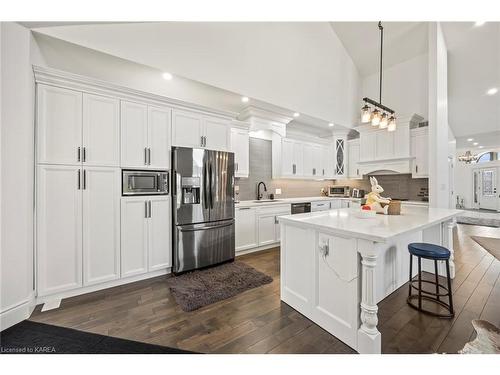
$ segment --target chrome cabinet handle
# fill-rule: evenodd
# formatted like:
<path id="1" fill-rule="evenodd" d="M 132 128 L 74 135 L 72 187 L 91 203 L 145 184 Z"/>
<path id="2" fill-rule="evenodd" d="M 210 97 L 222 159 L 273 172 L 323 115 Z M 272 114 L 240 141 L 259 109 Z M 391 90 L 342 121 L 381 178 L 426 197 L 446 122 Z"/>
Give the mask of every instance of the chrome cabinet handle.
<path id="1" fill-rule="evenodd" d="M 204 138 L 202 135 L 200 138 L 200 146 L 203 147 L 204 146 L 203 143 Z"/>
<path id="2" fill-rule="evenodd" d="M 80 162 L 81 160 L 81 147 L 77 147 L 77 161 Z"/>
<path id="3" fill-rule="evenodd" d="M 418 165 L 416 165 L 416 173 L 418 173 Z"/>
<path id="4" fill-rule="evenodd" d="M 238 208 L 238 210 L 250 210 L 250 207 L 240 207 L 242 208 Z"/>
<path id="5" fill-rule="evenodd" d="M 147 165 L 147 149 L 145 146 L 144 151 L 144 164 Z"/>
<path id="6" fill-rule="evenodd" d="M 313 175 L 316 175 L 316 170 L 317 169 L 313 168 Z"/>
<path id="7" fill-rule="evenodd" d="M 149 148 L 147 148 L 148 152 L 148 165 L 151 165 L 151 149 Z"/>
<path id="8" fill-rule="evenodd" d="M 144 201 L 145 207 L 145 216 L 143 217 L 148 218 L 148 201 Z"/>
<path id="9" fill-rule="evenodd" d="M 151 201 L 150 199 L 148 202 L 148 207 L 149 213 L 148 217 L 151 218 L 152 214 Z"/>
<path id="10" fill-rule="evenodd" d="M 86 162 L 86 147 L 83 147 L 83 157 L 82 159 L 84 159 L 81 161 Z"/>
<path id="11" fill-rule="evenodd" d="M 83 190 L 86 190 L 86 171 L 84 168 L 83 173 Z"/>
<path id="12" fill-rule="evenodd" d="M 279 223 L 278 218 L 279 217 L 275 216 L 275 224 L 278 224 Z"/>
<path id="13" fill-rule="evenodd" d="M 236 168 L 235 168 L 237 172 L 239 170 L 239 166 L 238 163 L 234 163 L 236 164 Z"/>
<path id="14" fill-rule="evenodd" d="M 204 142 L 203 146 L 206 147 L 207 143 L 207 137 L 205 136 L 203 136 Z"/>
<path id="15" fill-rule="evenodd" d="M 296 165 L 294 164 L 292 164 L 293 174 L 296 174 Z"/>
<path id="16" fill-rule="evenodd" d="M 80 190 L 81 188 L 81 173 L 79 168 L 78 170 L 77 177 L 78 175 L 77 182 L 78 180 L 77 185 L 77 190 Z"/>

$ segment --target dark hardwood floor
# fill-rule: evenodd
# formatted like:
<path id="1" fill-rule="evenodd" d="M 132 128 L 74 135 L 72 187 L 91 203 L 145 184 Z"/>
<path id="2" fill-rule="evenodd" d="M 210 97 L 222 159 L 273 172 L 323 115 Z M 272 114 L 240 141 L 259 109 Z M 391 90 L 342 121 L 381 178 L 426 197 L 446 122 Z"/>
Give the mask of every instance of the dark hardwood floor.
<path id="1" fill-rule="evenodd" d="M 353 350 L 281 301 L 279 297 L 279 248 L 244 256 L 237 258 L 274 278 L 272 283 L 243 293 L 234 297 L 189 313 L 183 312 L 170 294 L 164 282 L 166 276 L 126 285 L 64 300 L 60 308 L 42 313 L 39 305 L 30 319 L 36 321 L 112 336 L 206 353 L 353 353 Z M 454 300 L 456 315 L 452 320 L 439 319 L 419 313 L 406 305 L 407 286 L 400 288 L 379 304 L 379 329 L 382 334 L 382 353 L 455 353 L 475 335 L 470 321 L 481 317 L 500 327 L 500 262 L 469 237 L 474 235 L 500 238 L 500 229 L 474 226 L 460 225 L 455 235 L 456 277 L 453 282 Z"/>

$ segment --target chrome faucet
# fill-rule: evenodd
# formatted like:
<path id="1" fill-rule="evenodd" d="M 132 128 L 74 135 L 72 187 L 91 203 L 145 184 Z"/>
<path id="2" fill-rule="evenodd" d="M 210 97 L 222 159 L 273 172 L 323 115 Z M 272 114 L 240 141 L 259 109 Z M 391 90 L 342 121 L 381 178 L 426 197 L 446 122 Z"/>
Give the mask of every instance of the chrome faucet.
<path id="1" fill-rule="evenodd" d="M 267 192 L 267 188 L 264 182 L 263 183 L 262 181 L 258 183 L 257 190 L 257 200 L 261 200 L 263 196 L 263 193 L 260 192 L 260 188 L 262 184 L 264 188 L 264 192 Z"/>

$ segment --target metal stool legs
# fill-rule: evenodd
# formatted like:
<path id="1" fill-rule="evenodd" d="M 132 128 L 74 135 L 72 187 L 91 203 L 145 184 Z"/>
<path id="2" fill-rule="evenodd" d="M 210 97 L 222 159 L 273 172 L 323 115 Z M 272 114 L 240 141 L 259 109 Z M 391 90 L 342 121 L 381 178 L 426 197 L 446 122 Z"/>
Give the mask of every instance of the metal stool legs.
<path id="1" fill-rule="evenodd" d="M 453 318 L 454 314 L 449 264 L 449 260 L 445 260 L 447 284 L 446 286 L 439 283 L 438 267 L 437 260 L 434 259 L 435 281 L 425 280 L 422 279 L 421 261 L 421 257 L 417 255 L 418 261 L 418 279 L 414 281 L 412 276 L 413 266 L 413 254 L 410 254 L 410 264 L 409 287 L 407 302 L 411 307 L 423 313 L 442 318 Z M 442 314 L 427 310 L 422 307 L 422 300 L 433 302 L 445 308 L 449 313 Z M 435 293 L 424 290 L 423 291 L 422 284 L 430 284 L 435 286 Z M 448 303 L 444 302 L 440 297 L 448 297 Z M 414 299 L 418 299 L 418 305 L 414 304 Z M 417 294 L 412 294 L 412 289 L 416 290 Z M 418 287 L 413 284 L 417 283 Z M 440 292 L 444 290 L 444 294 Z"/>

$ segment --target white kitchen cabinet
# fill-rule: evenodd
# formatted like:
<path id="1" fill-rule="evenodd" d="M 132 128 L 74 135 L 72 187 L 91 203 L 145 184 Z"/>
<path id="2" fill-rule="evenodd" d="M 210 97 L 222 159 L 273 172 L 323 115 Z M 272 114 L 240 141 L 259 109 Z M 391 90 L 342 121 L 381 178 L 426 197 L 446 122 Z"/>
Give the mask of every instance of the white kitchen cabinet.
<path id="1" fill-rule="evenodd" d="M 81 188 L 82 178 L 81 168 L 77 166 L 47 165 L 39 165 L 37 169 L 37 204 L 36 227 L 37 249 L 37 287 L 39 297 L 76 288 L 82 287 L 82 192 Z"/>
<path id="2" fill-rule="evenodd" d="M 120 167 L 120 108 L 118 99 L 102 96 L 83 93 L 83 129 L 82 160 L 85 165 Z"/>
<path id="3" fill-rule="evenodd" d="M 159 197 L 149 197 L 150 204 L 150 210 L 148 227 L 148 270 L 153 271 L 166 268 L 171 267 L 171 231 L 171 206 L 170 197 Z"/>
<path id="4" fill-rule="evenodd" d="M 91 285 L 120 278 L 120 205 L 121 183 L 121 172 L 120 168 L 100 167 L 85 167 L 82 172 L 85 173 L 82 177 L 83 209 L 83 285 Z"/>
<path id="5" fill-rule="evenodd" d="M 259 246 L 263 246 L 271 244 L 277 242 L 277 237 L 275 225 L 276 218 L 275 214 L 263 214 L 258 216 L 258 226 L 259 242 Z"/>
<path id="6" fill-rule="evenodd" d="M 230 129 L 228 121 L 219 119 L 217 118 L 205 117 L 203 123 L 204 121 L 204 129 L 205 143 L 204 147 L 208 149 L 225 151 L 229 150 L 229 145 Z"/>
<path id="7" fill-rule="evenodd" d="M 322 163 L 323 159 L 321 146 L 316 144 L 303 144 L 303 171 L 302 176 L 309 178 L 323 178 Z"/>
<path id="8" fill-rule="evenodd" d="M 121 101 L 121 166 L 125 167 L 140 168 L 165 169 L 169 168 L 169 156 L 170 144 L 169 140 L 170 124 L 170 109 L 166 108 L 152 107 L 143 104 Z"/>
<path id="9" fill-rule="evenodd" d="M 51 164 L 73 164 L 80 163 L 82 146 L 82 93 L 77 91 L 56 87 L 39 84 L 37 90 L 37 162 Z"/>
<path id="10" fill-rule="evenodd" d="M 330 209 L 330 203 L 332 203 L 328 200 L 323 200 L 321 201 L 311 202 L 311 212 L 326 211 Z"/>
<path id="11" fill-rule="evenodd" d="M 147 167 L 147 148 L 148 142 L 147 105 L 123 101 L 121 103 L 121 167 Z"/>
<path id="12" fill-rule="evenodd" d="M 202 117 L 200 114 L 192 112 L 177 110 L 172 110 L 172 145 L 183 147 L 194 147 L 192 148 L 202 147 L 204 143 L 204 138 L 203 140 L 204 133 Z"/>
<path id="13" fill-rule="evenodd" d="M 149 168 L 154 169 L 166 169 L 170 168 L 170 153 L 171 111 L 169 108 L 148 106 L 148 126 Z"/>
<path id="14" fill-rule="evenodd" d="M 203 148 L 226 151 L 229 149 L 230 137 L 230 127 L 229 122 L 223 119 L 215 117 L 205 116 L 201 114 L 186 111 L 174 110 L 172 114 L 172 144 L 175 146 L 199 148 Z"/>
<path id="15" fill-rule="evenodd" d="M 394 158 L 394 132 L 388 132 L 387 130 L 375 131 L 372 136 L 376 137 L 375 138 L 375 160 L 383 160 L 387 159 Z"/>
<path id="16" fill-rule="evenodd" d="M 235 177 L 248 177 L 249 173 L 249 136 L 248 131 L 243 129 L 233 128 L 231 131 L 231 150 L 234 154 L 235 170 Z"/>
<path id="17" fill-rule="evenodd" d="M 360 146 L 359 139 L 357 139 L 352 141 L 348 141 L 348 177 L 351 179 L 359 179 L 363 177 L 360 172 L 359 163 L 358 165 L 360 154 Z"/>
<path id="18" fill-rule="evenodd" d="M 375 160 L 375 147 L 376 140 L 375 136 L 373 132 L 369 132 L 360 134 L 360 161 L 363 162 Z"/>
<path id="19" fill-rule="evenodd" d="M 257 215 L 256 217 L 257 209 L 252 207 L 243 207 L 235 209 L 235 243 L 236 251 L 240 251 L 250 249 L 258 246 Z"/>
<path id="20" fill-rule="evenodd" d="M 127 197 L 121 199 L 121 274 L 122 278 L 141 274 L 151 271 L 167 268 L 171 266 L 171 247 L 170 234 L 171 230 L 170 207 L 170 197 L 159 197 Z"/>
<path id="21" fill-rule="evenodd" d="M 412 178 L 428 178 L 429 174 L 429 170 L 428 155 L 429 151 L 428 146 L 428 128 L 428 127 L 415 129 L 411 131 L 411 152 L 414 159 L 412 163 Z"/>
<path id="22" fill-rule="evenodd" d="M 287 139 L 283 139 L 281 143 L 281 176 L 287 177 L 296 175 L 296 164 L 294 164 L 294 151 L 295 141 Z"/>
<path id="23" fill-rule="evenodd" d="M 398 126 L 394 132 L 393 131 L 394 137 L 394 158 L 407 158 L 411 156 L 410 149 L 410 130 L 409 126 Z"/>
<path id="24" fill-rule="evenodd" d="M 131 276 L 147 272 L 148 264 L 148 212 L 148 199 L 140 197 L 135 198 L 121 198 L 121 277 Z"/>
<path id="25" fill-rule="evenodd" d="M 333 146 L 323 146 L 321 152 L 322 152 L 321 157 L 322 161 L 321 164 L 321 177 L 328 178 L 332 178 L 334 175 L 334 163 L 335 165 L 334 151 Z"/>

